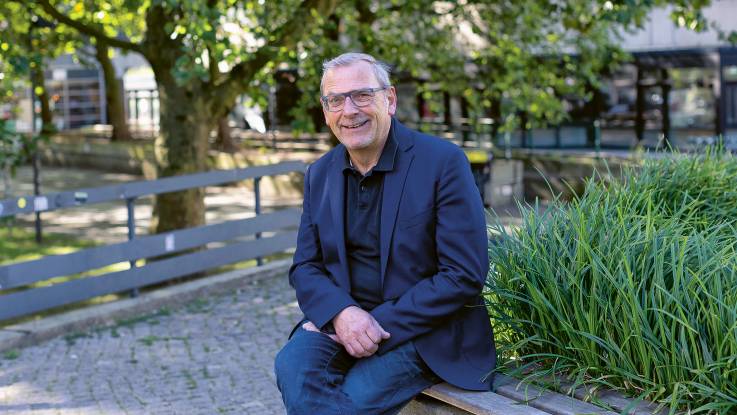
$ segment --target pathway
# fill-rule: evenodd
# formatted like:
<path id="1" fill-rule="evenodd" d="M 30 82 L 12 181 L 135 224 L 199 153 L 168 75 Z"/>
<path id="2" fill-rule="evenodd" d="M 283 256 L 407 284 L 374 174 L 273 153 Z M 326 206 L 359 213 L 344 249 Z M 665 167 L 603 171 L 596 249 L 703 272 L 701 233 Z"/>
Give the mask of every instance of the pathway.
<path id="1" fill-rule="evenodd" d="M 274 356 L 286 340 L 289 331 L 300 317 L 293 291 L 284 277 L 251 282 L 228 295 L 201 299 L 183 308 L 168 310 L 88 333 L 74 333 L 39 345 L 5 353 L 0 359 L 0 414 L 36 415 L 141 414 L 284 414 L 272 369 Z"/>

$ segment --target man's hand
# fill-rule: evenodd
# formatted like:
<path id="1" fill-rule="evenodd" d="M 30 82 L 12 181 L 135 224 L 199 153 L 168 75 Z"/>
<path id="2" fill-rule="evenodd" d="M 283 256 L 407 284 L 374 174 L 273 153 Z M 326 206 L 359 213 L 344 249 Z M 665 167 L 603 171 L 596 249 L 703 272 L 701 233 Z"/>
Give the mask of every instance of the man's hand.
<path id="1" fill-rule="evenodd" d="M 349 306 L 342 310 L 333 320 L 333 325 L 335 329 L 338 342 L 342 344 L 350 355 L 357 358 L 367 357 L 373 355 L 378 349 L 378 344 L 382 341 L 389 338 L 390 334 L 383 329 L 371 314 L 356 306 Z"/>
<path id="2" fill-rule="evenodd" d="M 314 323 L 310 321 L 308 321 L 302 325 L 302 328 L 307 331 L 316 332 L 326 335 L 331 338 L 334 342 L 340 343 L 340 342 L 335 334 L 323 333 L 325 332 L 320 331 Z"/>

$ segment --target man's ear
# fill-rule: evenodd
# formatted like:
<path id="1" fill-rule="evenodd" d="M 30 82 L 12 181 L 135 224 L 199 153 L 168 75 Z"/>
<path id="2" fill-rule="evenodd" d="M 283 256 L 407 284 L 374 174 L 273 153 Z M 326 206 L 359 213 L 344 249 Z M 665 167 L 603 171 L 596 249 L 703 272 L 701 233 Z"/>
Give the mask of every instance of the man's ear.
<path id="1" fill-rule="evenodd" d="M 322 107 L 325 123 L 325 124 L 329 126 L 328 119 L 328 112 L 325 108 L 323 104 L 322 106 L 322 100 L 321 102 L 321 109 Z"/>
<path id="2" fill-rule="evenodd" d="M 387 109 L 389 114 L 393 116 L 395 114 L 397 105 L 397 100 L 396 91 L 394 87 L 395 86 L 390 86 L 387 90 L 387 95 L 386 93 L 387 101 Z"/>

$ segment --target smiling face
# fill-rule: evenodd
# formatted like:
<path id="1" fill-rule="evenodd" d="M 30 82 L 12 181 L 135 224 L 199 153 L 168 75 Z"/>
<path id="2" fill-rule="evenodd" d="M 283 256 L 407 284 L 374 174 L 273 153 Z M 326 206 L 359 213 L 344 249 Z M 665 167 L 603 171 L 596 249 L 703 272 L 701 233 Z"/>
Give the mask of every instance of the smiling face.
<path id="1" fill-rule="evenodd" d="M 376 92 L 372 103 L 364 107 L 356 107 L 350 98 L 346 99 L 342 110 L 334 112 L 328 111 L 323 107 L 326 122 L 340 142 L 350 151 L 380 151 L 387 137 L 391 124 L 391 116 L 396 112 L 396 93 L 392 86 L 385 90 Z M 382 87 L 375 75 L 371 65 L 367 62 L 360 61 L 353 64 L 329 69 L 324 78 L 322 95 L 327 95 L 347 92 L 359 89 Z"/>

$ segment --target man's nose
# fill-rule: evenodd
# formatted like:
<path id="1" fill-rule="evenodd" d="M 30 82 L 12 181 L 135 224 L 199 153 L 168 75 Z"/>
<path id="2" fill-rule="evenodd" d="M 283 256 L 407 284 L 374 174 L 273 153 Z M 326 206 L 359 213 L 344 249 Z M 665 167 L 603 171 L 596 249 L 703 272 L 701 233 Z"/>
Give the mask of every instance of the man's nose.
<path id="1" fill-rule="evenodd" d="M 346 97 L 344 104 L 343 110 L 343 114 L 352 115 L 350 114 L 355 114 L 359 112 L 358 107 L 357 108 L 350 97 Z"/>

